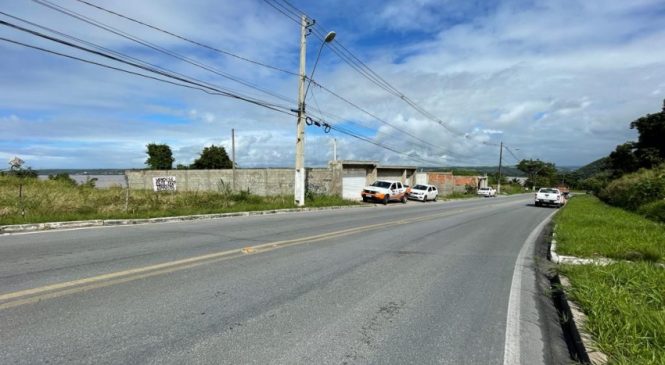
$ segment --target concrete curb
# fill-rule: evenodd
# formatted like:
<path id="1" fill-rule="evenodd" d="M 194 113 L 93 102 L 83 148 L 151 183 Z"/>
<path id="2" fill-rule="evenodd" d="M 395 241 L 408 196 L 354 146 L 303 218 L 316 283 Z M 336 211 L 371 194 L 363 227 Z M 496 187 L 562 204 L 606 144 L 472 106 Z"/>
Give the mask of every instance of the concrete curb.
<path id="1" fill-rule="evenodd" d="M 571 340 L 578 361 L 586 364 L 601 365 L 607 364 L 608 360 L 607 355 L 599 351 L 591 335 L 587 333 L 583 330 L 587 319 L 586 315 L 583 313 L 577 304 L 568 300 L 565 289 L 570 288 L 571 285 L 567 278 L 556 274 L 553 283 L 554 299 L 559 302 L 554 304 L 560 312 L 562 317 L 562 327 Z M 570 256 L 558 255 L 556 252 L 556 233 L 553 233 L 548 256 L 551 261 L 557 264 L 564 264 L 583 265 L 587 264 L 604 266 L 612 263 L 616 261 L 607 258 L 587 259 Z"/>
<path id="2" fill-rule="evenodd" d="M 98 220 L 55 222 L 40 223 L 0 226 L 0 234 L 6 234 L 30 232 L 65 229 L 82 228 L 108 226 L 135 225 L 139 224 L 160 223 L 217 219 L 231 217 L 277 214 L 287 213 L 317 211 L 341 209 L 354 208 L 364 208 L 375 207 L 376 205 L 366 205 L 333 206 L 329 207 L 279 209 L 260 211 L 250 211 L 226 213 L 208 214 L 140 219 L 114 219 Z"/>
<path id="3" fill-rule="evenodd" d="M 591 259 L 585 258 L 580 258 L 573 256 L 558 255 L 556 252 L 556 240 L 552 239 L 550 247 L 550 253 L 549 257 L 551 261 L 557 264 L 585 265 L 596 265 L 603 266 L 614 263 L 617 261 L 607 258 L 595 258 Z"/>

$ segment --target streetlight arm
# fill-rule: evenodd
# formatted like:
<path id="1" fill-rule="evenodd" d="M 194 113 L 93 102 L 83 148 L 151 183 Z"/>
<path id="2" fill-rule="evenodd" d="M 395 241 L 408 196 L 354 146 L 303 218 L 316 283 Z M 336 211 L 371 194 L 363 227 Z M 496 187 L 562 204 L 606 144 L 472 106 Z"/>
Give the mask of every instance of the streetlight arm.
<path id="1" fill-rule="evenodd" d="M 314 64 L 310 77 L 308 77 L 308 83 L 305 90 L 303 101 L 303 103 L 305 102 L 308 92 L 308 91 L 313 80 L 313 76 L 319 61 L 323 48 L 326 43 L 330 43 L 335 38 L 336 34 L 333 30 L 327 34 L 318 51 L 315 63 Z"/>

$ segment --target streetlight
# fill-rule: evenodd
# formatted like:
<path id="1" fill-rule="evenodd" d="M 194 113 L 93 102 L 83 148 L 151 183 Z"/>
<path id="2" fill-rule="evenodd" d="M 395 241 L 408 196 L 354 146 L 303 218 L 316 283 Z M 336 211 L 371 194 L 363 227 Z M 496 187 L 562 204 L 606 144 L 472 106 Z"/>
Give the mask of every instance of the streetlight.
<path id="1" fill-rule="evenodd" d="M 307 77 L 305 72 L 306 54 L 306 36 L 308 35 L 307 28 L 314 24 L 308 22 L 307 18 L 303 15 L 301 18 L 301 37 L 299 81 L 298 106 L 296 152 L 295 170 L 294 191 L 294 201 L 297 206 L 305 206 L 305 181 L 304 148 L 305 124 L 306 119 L 305 100 L 310 85 L 324 45 L 332 41 L 335 37 L 335 32 L 329 32 L 324 39 L 319 49 L 315 63 L 306 88 L 305 87 L 305 81 Z"/>
<path id="2" fill-rule="evenodd" d="M 311 73 L 309 79 L 305 92 L 303 101 L 303 105 L 306 99 L 308 92 L 310 86 L 313 80 L 313 76 L 319 61 L 324 45 L 333 41 L 336 35 L 335 31 L 330 31 L 326 36 L 321 44 Z M 304 109 L 304 104 L 303 107 Z"/>

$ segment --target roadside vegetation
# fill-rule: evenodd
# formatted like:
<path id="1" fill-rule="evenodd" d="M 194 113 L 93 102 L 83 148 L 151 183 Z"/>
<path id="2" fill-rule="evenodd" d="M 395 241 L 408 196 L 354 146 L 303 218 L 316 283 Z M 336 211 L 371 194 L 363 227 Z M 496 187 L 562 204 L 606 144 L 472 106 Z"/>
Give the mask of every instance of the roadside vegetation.
<path id="1" fill-rule="evenodd" d="M 134 219 L 173 216 L 295 208 L 292 196 L 277 196 L 267 197 L 257 196 L 245 191 L 233 192 L 226 190 L 215 192 L 154 192 L 150 190 L 129 190 L 119 187 L 104 189 L 94 188 L 94 184 L 77 185 L 63 176 L 47 180 L 14 176 L 0 176 L 0 225 L 96 219 Z M 358 204 L 338 197 L 308 194 L 306 206 L 311 207 L 319 207 Z"/>
<path id="2" fill-rule="evenodd" d="M 612 207 L 591 196 L 574 196 L 555 218 L 556 227 L 557 253 L 582 257 L 609 257 L 619 261 L 606 266 L 594 265 L 560 265 L 558 270 L 570 280 L 571 287 L 566 289 L 569 298 L 578 303 L 588 319 L 585 325 L 586 332 L 591 334 L 599 349 L 610 357 L 610 364 L 662 364 L 665 358 L 665 269 L 662 264 L 665 253 L 665 225 L 653 222 L 637 214 Z"/>
<path id="3" fill-rule="evenodd" d="M 572 287 L 566 292 L 572 300 L 578 303 L 587 316 L 585 330 L 593 336 L 599 350 L 608 355 L 610 364 L 638 365 L 643 364 L 663 364 L 665 360 L 665 269 L 648 262 L 625 262 L 605 266 L 583 265 L 563 265 L 559 270 L 570 279 Z"/>
<path id="4" fill-rule="evenodd" d="M 566 207 L 560 211 L 554 219 L 556 226 L 557 253 L 585 258 L 604 257 L 621 260 L 661 262 L 665 261 L 665 225 L 646 219 L 638 214 L 607 205 L 595 197 L 586 195 L 579 195 L 570 199 Z"/>
<path id="5" fill-rule="evenodd" d="M 665 364 L 665 144 L 661 141 L 665 131 L 665 101 L 662 112 L 647 115 L 630 123 L 630 128 L 638 130 L 638 140 L 619 145 L 610 155 L 577 170 L 574 174 L 579 180 L 579 186 L 595 196 L 576 196 L 556 215 L 556 229 L 557 253 L 581 257 L 605 257 L 617 260 L 611 265 L 559 265 L 560 272 L 569 278 L 571 286 L 565 289 L 571 299 L 578 303 L 587 316 L 586 331 L 591 334 L 599 349 L 608 355 L 610 364 Z"/>

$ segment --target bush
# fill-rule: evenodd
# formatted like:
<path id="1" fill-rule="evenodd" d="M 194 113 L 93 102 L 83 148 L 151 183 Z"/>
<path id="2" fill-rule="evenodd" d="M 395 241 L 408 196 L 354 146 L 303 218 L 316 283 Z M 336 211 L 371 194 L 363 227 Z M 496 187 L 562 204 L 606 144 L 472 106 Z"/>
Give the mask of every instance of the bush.
<path id="1" fill-rule="evenodd" d="M 656 221 L 665 223 L 665 200 L 662 200 L 654 202 L 642 206 L 638 209 L 638 213 L 642 214 L 647 218 Z"/>
<path id="2" fill-rule="evenodd" d="M 650 170 L 641 170 L 635 173 L 629 174 L 611 182 L 600 192 L 599 197 L 609 204 L 626 209 L 635 211 L 640 207 L 649 203 L 660 200 L 665 199 L 665 164 Z"/>
<path id="3" fill-rule="evenodd" d="M 48 179 L 54 181 L 58 181 L 70 186 L 75 186 L 77 185 L 76 181 L 73 178 L 72 179 L 68 173 L 59 173 L 55 175 L 48 175 Z"/>

